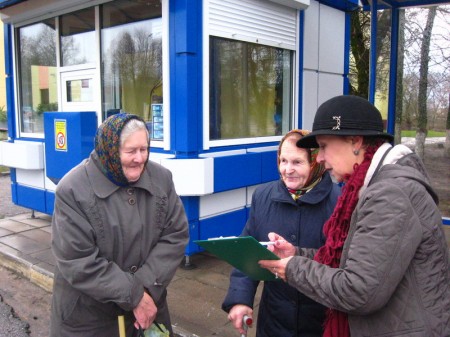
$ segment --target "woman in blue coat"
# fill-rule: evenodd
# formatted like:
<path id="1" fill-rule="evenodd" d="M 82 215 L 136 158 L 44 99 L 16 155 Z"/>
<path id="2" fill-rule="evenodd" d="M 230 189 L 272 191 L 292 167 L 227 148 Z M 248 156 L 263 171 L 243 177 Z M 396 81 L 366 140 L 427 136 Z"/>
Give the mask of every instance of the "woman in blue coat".
<path id="1" fill-rule="evenodd" d="M 296 247 L 319 248 L 324 244 L 325 240 L 322 230 L 323 225 L 334 209 L 340 190 L 321 165 L 316 162 L 316 151 L 298 148 L 295 143 L 309 132 L 300 130 L 292 130 L 283 137 L 278 148 L 278 166 L 281 179 L 264 185 L 256 189 L 253 195 L 249 219 L 241 235 L 246 236 L 250 235 L 260 241 L 267 241 L 269 232 L 277 232 Z M 318 337 L 322 335 L 322 327 L 325 315 L 325 308 L 302 294 L 284 282 L 271 281 L 265 283 L 259 307 L 257 327 L 257 337 Z M 228 318 L 242 335 L 242 320 L 244 315 L 253 316 L 253 302 L 259 282 L 252 280 L 235 268 L 231 273 L 229 290 L 222 305 L 223 310 L 229 313 Z"/>

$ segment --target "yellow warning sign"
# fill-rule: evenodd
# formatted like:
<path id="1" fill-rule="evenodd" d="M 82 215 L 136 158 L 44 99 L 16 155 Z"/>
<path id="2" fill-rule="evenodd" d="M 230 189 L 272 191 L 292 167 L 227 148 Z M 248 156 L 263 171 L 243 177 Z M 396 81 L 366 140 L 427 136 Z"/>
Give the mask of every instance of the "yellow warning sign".
<path id="1" fill-rule="evenodd" d="M 67 126 L 66 120 L 55 120 L 55 149 L 58 151 L 67 151 L 67 130 L 66 126 Z"/>

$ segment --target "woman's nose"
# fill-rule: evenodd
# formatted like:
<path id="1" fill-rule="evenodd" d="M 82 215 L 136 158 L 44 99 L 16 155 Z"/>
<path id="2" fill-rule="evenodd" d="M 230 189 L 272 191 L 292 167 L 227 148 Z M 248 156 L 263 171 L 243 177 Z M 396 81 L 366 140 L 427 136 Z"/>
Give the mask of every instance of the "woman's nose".
<path id="1" fill-rule="evenodd" d="M 322 163 L 324 160 L 323 151 L 319 149 L 318 156 L 317 154 L 316 160 L 318 163 Z"/>
<path id="2" fill-rule="evenodd" d="M 143 157 L 144 157 L 143 153 L 141 151 L 137 151 L 136 156 L 135 154 L 134 159 L 136 162 L 140 162 L 143 161 Z"/>
<path id="3" fill-rule="evenodd" d="M 286 171 L 288 172 L 292 172 L 294 169 L 294 165 L 293 167 L 292 163 L 287 163 L 286 167 Z"/>

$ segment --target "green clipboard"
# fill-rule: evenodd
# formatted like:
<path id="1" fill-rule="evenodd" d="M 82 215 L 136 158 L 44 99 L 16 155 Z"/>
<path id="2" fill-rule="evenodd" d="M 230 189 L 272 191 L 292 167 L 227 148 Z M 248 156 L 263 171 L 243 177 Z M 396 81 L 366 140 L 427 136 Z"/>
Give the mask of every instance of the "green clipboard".
<path id="1" fill-rule="evenodd" d="M 234 237 L 216 238 L 205 240 L 198 240 L 192 241 L 214 255 L 218 258 L 227 262 L 237 269 L 244 273 L 249 277 L 254 280 L 269 281 L 276 280 L 275 275 L 266 269 L 260 267 L 258 263 L 259 260 L 278 260 L 279 257 L 262 245 L 254 238 L 251 236 L 246 236 L 242 237 Z"/>

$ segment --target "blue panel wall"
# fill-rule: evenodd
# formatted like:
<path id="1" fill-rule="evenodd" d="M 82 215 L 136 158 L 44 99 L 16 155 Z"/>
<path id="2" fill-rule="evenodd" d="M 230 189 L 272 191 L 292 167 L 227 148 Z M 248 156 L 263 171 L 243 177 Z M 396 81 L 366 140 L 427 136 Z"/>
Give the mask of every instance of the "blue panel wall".
<path id="1" fill-rule="evenodd" d="M 41 190 L 37 189 L 14 184 L 12 188 L 14 194 L 14 191 L 17 198 L 15 203 L 23 207 L 32 209 L 41 212 L 46 213 L 46 203 L 45 190 Z"/>
<path id="2" fill-rule="evenodd" d="M 268 182 L 270 181 L 279 179 L 279 174 L 277 164 L 277 152 L 275 151 L 271 151 L 269 152 L 262 152 L 261 155 L 261 183 Z"/>
<path id="3" fill-rule="evenodd" d="M 247 153 L 246 154 L 218 157 L 214 158 L 214 191 L 215 193 L 268 182 L 279 178 L 277 166 L 277 155 L 276 151 L 271 151 L 267 152 Z"/>
<path id="4" fill-rule="evenodd" d="M 248 153 L 246 154 L 214 158 L 214 192 L 219 192 L 251 185 L 259 184 L 261 181 L 261 153 Z"/>
<path id="5" fill-rule="evenodd" d="M 198 252 L 198 246 L 192 242 L 192 241 L 200 238 L 198 218 L 199 218 L 199 199 L 201 198 L 194 196 L 196 197 L 181 197 L 186 213 L 188 220 L 189 230 L 189 234 L 190 238 L 189 243 L 185 250 L 185 254 L 189 256 L 197 252 Z"/>
<path id="6" fill-rule="evenodd" d="M 200 239 L 206 239 L 219 236 L 236 236 L 240 234 L 242 230 L 245 225 L 247 218 L 247 208 L 242 208 L 242 209 L 232 212 L 201 220 L 199 221 L 200 229 Z"/>
<path id="7" fill-rule="evenodd" d="M 170 90 L 171 122 L 170 132 L 171 136 L 171 150 L 175 151 L 177 158 L 195 158 L 202 147 L 202 51 L 202 0 L 170 0 L 169 5 L 170 16 L 169 21 L 169 47 L 171 86 Z"/>
<path id="8" fill-rule="evenodd" d="M 55 193 L 50 191 L 46 191 L 45 195 L 46 201 L 46 209 L 45 213 L 52 215 L 54 211 Z"/>

